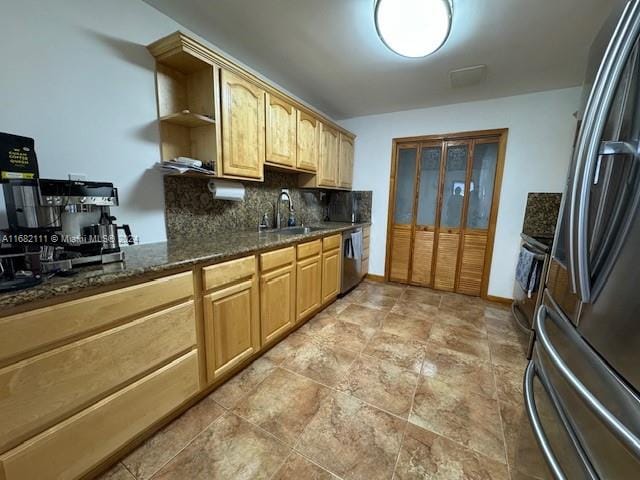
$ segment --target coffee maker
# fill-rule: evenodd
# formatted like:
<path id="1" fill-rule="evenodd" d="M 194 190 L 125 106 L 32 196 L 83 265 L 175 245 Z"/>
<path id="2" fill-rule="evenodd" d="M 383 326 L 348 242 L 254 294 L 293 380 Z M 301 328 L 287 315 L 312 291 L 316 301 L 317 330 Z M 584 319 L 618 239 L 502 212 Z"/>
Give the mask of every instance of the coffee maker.
<path id="1" fill-rule="evenodd" d="M 124 261 L 124 254 L 119 247 L 118 230 L 124 230 L 130 245 L 134 243 L 128 224 L 118 227 L 114 222 L 116 218 L 111 215 L 110 208 L 118 205 L 118 192 L 112 183 L 71 180 L 41 179 L 21 180 L 7 180 L 3 185 L 3 189 L 9 227 L 3 235 L 11 247 L 33 252 L 34 246 L 40 246 L 40 268 L 43 273 L 67 271 L 75 267 L 93 264 L 102 264 Z"/>

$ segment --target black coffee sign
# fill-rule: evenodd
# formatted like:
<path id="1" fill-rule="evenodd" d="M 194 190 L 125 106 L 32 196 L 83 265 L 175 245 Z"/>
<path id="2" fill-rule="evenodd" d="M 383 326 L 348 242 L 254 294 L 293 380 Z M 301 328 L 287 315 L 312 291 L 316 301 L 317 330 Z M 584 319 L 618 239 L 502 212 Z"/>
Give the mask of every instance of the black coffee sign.
<path id="1" fill-rule="evenodd" d="M 33 138 L 26 137 L 0 132 L 0 180 L 3 181 L 11 179 L 31 179 L 38 178 L 38 168 L 36 155 Z"/>

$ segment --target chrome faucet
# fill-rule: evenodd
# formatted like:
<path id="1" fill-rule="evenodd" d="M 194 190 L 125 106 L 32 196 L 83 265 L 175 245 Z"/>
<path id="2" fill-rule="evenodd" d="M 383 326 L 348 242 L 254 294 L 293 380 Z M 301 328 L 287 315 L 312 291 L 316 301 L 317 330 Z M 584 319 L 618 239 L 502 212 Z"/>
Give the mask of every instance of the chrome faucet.
<path id="1" fill-rule="evenodd" d="M 282 229 L 282 218 L 280 210 L 281 206 L 281 200 L 284 195 L 288 201 L 289 207 L 289 212 L 293 212 L 294 208 L 291 198 L 288 192 L 283 189 L 280 193 L 276 202 L 277 204 L 276 229 Z"/>

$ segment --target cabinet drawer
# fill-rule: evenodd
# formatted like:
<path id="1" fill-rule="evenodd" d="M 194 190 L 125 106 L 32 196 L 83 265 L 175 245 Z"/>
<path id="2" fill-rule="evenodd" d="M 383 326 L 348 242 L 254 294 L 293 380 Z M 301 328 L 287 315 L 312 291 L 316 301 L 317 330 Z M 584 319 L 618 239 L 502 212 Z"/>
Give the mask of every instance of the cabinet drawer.
<path id="1" fill-rule="evenodd" d="M 363 259 L 367 259 L 369 258 L 369 254 L 370 252 L 368 243 L 364 245 L 362 256 Z"/>
<path id="2" fill-rule="evenodd" d="M 371 227 L 363 227 L 363 240 L 364 238 L 367 242 L 370 237 L 370 235 Z"/>
<path id="3" fill-rule="evenodd" d="M 260 265 L 261 271 L 269 270 L 291 264 L 295 262 L 296 254 L 295 247 L 289 247 L 278 250 L 261 254 L 260 257 Z"/>
<path id="4" fill-rule="evenodd" d="M 0 477 L 7 480 L 40 479 L 75 479 L 86 473 L 103 460 L 178 407 L 198 391 L 198 368 L 197 351 L 193 350 L 169 364 L 60 423 L 0 456 Z"/>
<path id="5" fill-rule="evenodd" d="M 192 348 L 196 342 L 193 300 L 183 304 L 161 311 L 101 333 L 11 365 L 0 370 L 0 411 L 3 419 L 0 423 L 0 452 L 11 447 L 105 396 L 170 359 Z"/>
<path id="6" fill-rule="evenodd" d="M 319 255 L 322 250 L 322 241 L 319 239 L 314 241 L 301 244 L 297 245 L 297 256 L 298 260 L 304 259 L 315 255 Z"/>
<path id="7" fill-rule="evenodd" d="M 341 234 L 336 234 L 338 235 L 334 235 L 327 237 L 323 238 L 323 251 L 326 251 L 335 249 L 340 247 L 342 236 Z"/>
<path id="8" fill-rule="evenodd" d="M 27 312 L 14 315 L 0 319 L 0 365 L 8 363 L 13 358 L 24 358 L 29 352 L 42 351 L 45 347 L 60 344 L 65 340 L 74 339 L 91 333 L 128 318 L 134 318 L 153 309 L 188 298 L 193 295 L 193 281 L 191 271 L 162 278 L 137 285 L 108 292 Z"/>
<path id="9" fill-rule="evenodd" d="M 254 255 L 242 258 L 203 268 L 203 282 L 206 290 L 211 290 L 250 276 L 256 274 L 256 260 Z"/>

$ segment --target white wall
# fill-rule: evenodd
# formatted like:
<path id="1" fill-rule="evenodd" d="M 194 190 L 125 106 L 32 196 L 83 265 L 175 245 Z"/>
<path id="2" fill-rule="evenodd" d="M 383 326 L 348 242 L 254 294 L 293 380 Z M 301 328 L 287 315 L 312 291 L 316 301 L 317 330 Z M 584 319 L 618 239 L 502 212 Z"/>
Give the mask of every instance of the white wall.
<path id="1" fill-rule="evenodd" d="M 165 239 L 162 177 L 150 169 L 159 158 L 159 135 L 155 120 L 156 112 L 153 59 L 143 46 L 179 28 L 177 24 L 141 1 L 111 0 L 107 2 L 96 0 L 39 1 L 35 0 L 3 1 L 0 28 L 6 41 L 0 43 L 0 55 L 3 65 L 0 77 L 0 130 L 35 138 L 41 177 L 66 178 L 68 173 L 85 173 L 89 180 L 112 181 L 119 189 L 121 206 L 112 210 L 120 223 L 129 223 L 142 243 Z"/>
<path id="2" fill-rule="evenodd" d="M 499 128 L 509 128 L 506 156 L 489 286 L 489 295 L 511 298 L 521 229 L 528 192 L 563 192 L 576 123 L 572 115 L 578 108 L 581 88 L 572 88 L 482 101 L 353 118 L 341 122 L 343 126 L 356 134 L 354 178 L 354 190 L 373 190 L 373 200 L 370 273 L 384 275 L 390 164 L 393 138 Z"/>

